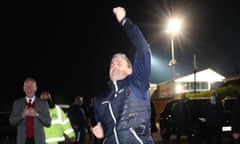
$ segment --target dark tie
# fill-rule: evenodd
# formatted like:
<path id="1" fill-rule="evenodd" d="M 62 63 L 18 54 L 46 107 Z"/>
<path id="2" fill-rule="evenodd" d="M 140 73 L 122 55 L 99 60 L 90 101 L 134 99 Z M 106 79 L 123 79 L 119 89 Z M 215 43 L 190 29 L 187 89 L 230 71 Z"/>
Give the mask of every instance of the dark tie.
<path id="1" fill-rule="evenodd" d="M 28 108 L 32 107 L 32 99 L 30 97 L 27 103 Z"/>

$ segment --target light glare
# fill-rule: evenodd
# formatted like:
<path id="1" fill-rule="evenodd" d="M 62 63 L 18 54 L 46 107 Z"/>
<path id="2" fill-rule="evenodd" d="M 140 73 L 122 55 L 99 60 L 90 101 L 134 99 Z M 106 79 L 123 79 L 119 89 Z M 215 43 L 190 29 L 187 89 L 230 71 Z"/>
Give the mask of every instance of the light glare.
<path id="1" fill-rule="evenodd" d="M 179 32 L 181 28 L 182 23 L 181 20 L 174 18 L 172 19 L 170 19 L 168 23 L 168 30 L 166 30 L 170 33 L 174 34 Z"/>

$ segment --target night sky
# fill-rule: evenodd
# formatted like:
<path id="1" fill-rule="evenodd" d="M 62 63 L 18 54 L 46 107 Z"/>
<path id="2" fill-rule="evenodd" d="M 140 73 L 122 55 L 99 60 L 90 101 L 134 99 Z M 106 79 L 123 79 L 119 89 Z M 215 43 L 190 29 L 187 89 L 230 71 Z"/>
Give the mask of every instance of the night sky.
<path id="1" fill-rule="evenodd" d="M 22 89 L 23 82 L 27 77 L 31 77 L 37 80 L 38 84 L 38 90 L 37 94 L 44 90 L 50 91 L 54 95 L 62 97 L 66 103 L 72 102 L 74 96 L 79 95 L 90 97 L 96 96 L 106 88 L 108 79 L 108 70 L 111 57 L 115 52 L 126 52 L 132 61 L 134 54 L 134 48 L 117 22 L 112 12 L 113 7 L 118 6 L 124 6 L 127 10 L 127 15 L 135 23 L 139 26 L 151 47 L 153 57 L 152 66 L 151 82 L 158 83 L 170 80 L 172 75 L 172 69 L 168 65 L 171 58 L 170 51 L 170 36 L 165 32 L 167 19 L 171 16 L 180 15 L 184 20 L 184 26 L 180 35 L 174 40 L 175 48 L 175 56 L 177 61 L 176 70 L 176 76 L 182 76 L 193 72 L 193 55 L 196 54 L 196 61 L 198 70 L 202 70 L 207 68 L 211 68 L 226 77 L 237 75 L 240 67 L 239 60 L 240 8 L 236 0 L 146 0 L 125 0 L 123 1 L 111 0 L 105 1 L 48 1 L 48 3 L 33 2 L 29 3 L 26 2 L 6 3 L 1 21 L 2 25 L 1 67 L 2 75 L 2 86 L 1 90 L 4 104 L 11 102 L 16 98 L 25 96 Z"/>

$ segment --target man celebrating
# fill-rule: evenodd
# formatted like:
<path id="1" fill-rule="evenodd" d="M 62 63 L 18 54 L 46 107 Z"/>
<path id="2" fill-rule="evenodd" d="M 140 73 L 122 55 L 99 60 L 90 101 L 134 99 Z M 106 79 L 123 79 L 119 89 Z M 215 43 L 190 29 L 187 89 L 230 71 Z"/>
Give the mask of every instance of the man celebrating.
<path id="1" fill-rule="evenodd" d="M 104 144 L 152 144 L 153 142 L 151 135 L 151 129 L 150 116 L 151 112 L 149 96 L 149 83 L 151 60 L 151 54 L 149 46 L 138 27 L 132 23 L 130 19 L 126 17 L 126 12 L 124 8 L 120 7 L 117 7 L 112 10 L 117 20 L 121 25 L 126 32 L 129 38 L 134 45 L 136 50 L 134 65 L 132 65 L 130 61 L 125 54 L 120 53 L 114 54 L 111 62 L 109 72 L 110 79 L 109 86 L 109 91 L 98 97 L 95 98 L 94 105 L 95 113 L 97 124 L 92 130 L 95 136 L 100 139 L 104 138 Z"/>

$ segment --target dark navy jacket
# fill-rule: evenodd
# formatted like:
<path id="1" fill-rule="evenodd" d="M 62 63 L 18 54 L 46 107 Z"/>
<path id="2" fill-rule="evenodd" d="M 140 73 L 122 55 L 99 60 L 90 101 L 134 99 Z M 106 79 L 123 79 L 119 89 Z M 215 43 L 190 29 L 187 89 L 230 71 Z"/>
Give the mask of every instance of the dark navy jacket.
<path id="1" fill-rule="evenodd" d="M 114 84 L 111 80 L 109 83 L 109 87 L 108 91 L 95 99 L 94 104 L 95 113 L 97 122 L 101 122 L 104 130 L 105 137 L 103 143 L 106 144 L 151 144 L 153 143 L 151 135 L 150 124 L 150 117 L 151 111 L 149 97 L 149 82 L 151 66 L 151 52 L 149 46 L 138 27 L 130 21 L 130 19 L 126 18 L 126 22 L 123 26 L 123 28 L 136 49 L 135 59 L 133 65 L 133 73 L 123 80 L 118 81 Z"/>
<path id="2" fill-rule="evenodd" d="M 239 95 L 236 101 L 235 100 L 234 106 L 232 112 L 232 116 L 231 120 L 232 130 L 233 133 L 240 133 L 240 97 Z"/>

